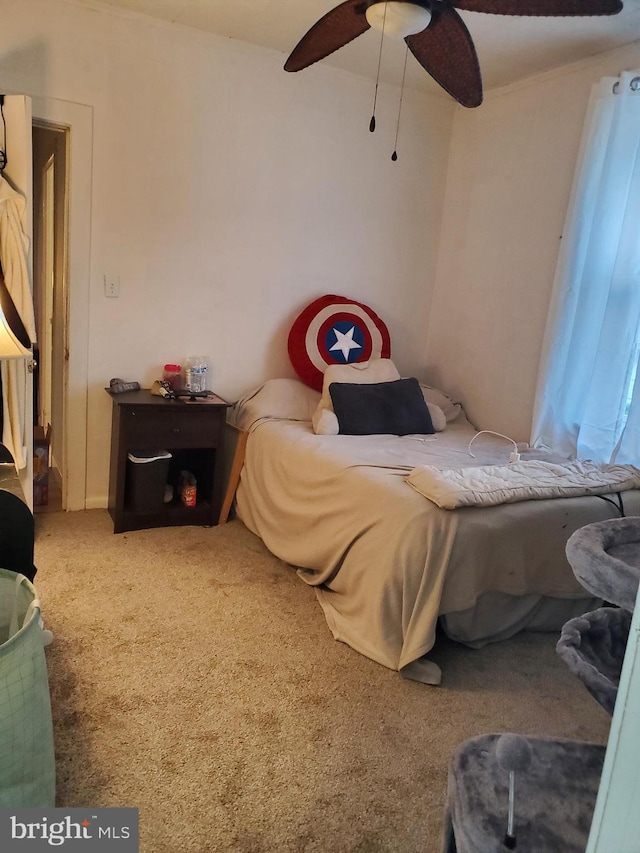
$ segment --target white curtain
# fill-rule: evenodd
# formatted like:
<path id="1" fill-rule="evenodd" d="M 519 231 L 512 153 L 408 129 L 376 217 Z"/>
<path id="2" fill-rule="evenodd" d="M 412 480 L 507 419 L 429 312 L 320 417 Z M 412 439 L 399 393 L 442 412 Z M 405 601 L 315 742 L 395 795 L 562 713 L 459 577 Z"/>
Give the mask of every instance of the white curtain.
<path id="1" fill-rule="evenodd" d="M 532 443 L 577 458 L 599 461 L 640 464 L 640 250 L 640 70 L 604 79 L 594 87 L 589 106 L 561 246 L 545 336 L 533 418 Z"/>

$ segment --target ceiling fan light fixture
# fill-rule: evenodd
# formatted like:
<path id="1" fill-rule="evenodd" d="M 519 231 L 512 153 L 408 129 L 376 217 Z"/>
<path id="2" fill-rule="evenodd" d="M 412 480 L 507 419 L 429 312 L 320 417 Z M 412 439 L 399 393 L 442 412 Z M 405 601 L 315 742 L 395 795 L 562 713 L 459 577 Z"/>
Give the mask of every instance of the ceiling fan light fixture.
<path id="1" fill-rule="evenodd" d="M 481 12 L 494 15 L 568 17 L 612 15 L 622 11 L 622 0 L 344 0 L 319 19 L 301 39 L 285 62 L 284 69 L 288 72 L 299 71 L 323 59 L 373 28 L 405 40 L 408 49 L 417 61 L 443 89 L 464 107 L 473 108 L 482 104 L 482 78 L 473 39 L 457 9 L 467 12 Z M 378 82 L 383 40 L 379 41 Z"/>
<path id="2" fill-rule="evenodd" d="M 431 20 L 431 12 L 425 7 L 403 0 L 382 0 L 382 2 L 377 2 L 367 8 L 365 13 L 367 21 L 371 27 L 387 35 L 403 39 L 410 35 L 416 34 L 426 29 Z"/>

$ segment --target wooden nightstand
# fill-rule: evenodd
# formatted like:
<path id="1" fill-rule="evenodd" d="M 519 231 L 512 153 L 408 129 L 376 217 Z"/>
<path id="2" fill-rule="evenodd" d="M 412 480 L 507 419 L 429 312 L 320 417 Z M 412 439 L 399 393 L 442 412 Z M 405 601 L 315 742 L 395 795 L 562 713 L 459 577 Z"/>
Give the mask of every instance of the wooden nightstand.
<path id="1" fill-rule="evenodd" d="M 114 523 L 114 533 L 161 526 L 192 525 L 210 526 L 218 523 L 221 508 L 224 473 L 222 460 L 226 413 L 229 404 L 217 396 L 195 400 L 170 400 L 151 394 L 149 390 L 139 390 L 113 395 L 110 472 L 109 511 Z M 167 503 L 160 502 L 152 511 L 140 511 L 133 502 L 132 479 L 139 475 L 127 455 L 137 452 L 167 451 L 171 453 L 167 481 L 173 488 L 173 499 Z M 196 475 L 197 499 L 195 507 L 184 506 L 180 497 L 180 473 L 183 469 Z"/>

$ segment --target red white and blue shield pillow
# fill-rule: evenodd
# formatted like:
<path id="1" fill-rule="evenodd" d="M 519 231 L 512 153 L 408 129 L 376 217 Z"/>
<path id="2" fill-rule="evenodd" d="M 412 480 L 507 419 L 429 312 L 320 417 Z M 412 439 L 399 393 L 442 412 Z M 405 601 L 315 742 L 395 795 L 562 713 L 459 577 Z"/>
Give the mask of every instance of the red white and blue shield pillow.
<path id="1" fill-rule="evenodd" d="M 288 337 L 288 351 L 292 366 L 302 381 L 316 390 L 322 390 L 323 377 L 326 367 L 333 364 L 349 364 L 366 361 L 372 358 L 390 358 L 390 337 L 386 325 L 368 306 L 341 296 L 327 295 L 311 302 L 294 321 Z"/>

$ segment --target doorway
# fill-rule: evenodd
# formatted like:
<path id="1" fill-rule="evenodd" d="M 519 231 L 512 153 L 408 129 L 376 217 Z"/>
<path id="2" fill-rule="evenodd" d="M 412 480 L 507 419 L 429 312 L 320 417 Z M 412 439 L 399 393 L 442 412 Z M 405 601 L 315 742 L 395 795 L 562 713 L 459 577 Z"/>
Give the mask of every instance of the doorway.
<path id="1" fill-rule="evenodd" d="M 48 488 L 39 495 L 41 502 L 35 501 L 34 510 L 38 511 L 66 509 L 66 398 L 69 359 L 68 326 L 68 128 L 47 122 L 35 120 L 32 129 L 33 157 L 33 292 L 38 342 L 35 357 L 37 364 L 34 375 L 34 434 L 42 437 L 48 434 L 49 454 Z"/>

